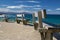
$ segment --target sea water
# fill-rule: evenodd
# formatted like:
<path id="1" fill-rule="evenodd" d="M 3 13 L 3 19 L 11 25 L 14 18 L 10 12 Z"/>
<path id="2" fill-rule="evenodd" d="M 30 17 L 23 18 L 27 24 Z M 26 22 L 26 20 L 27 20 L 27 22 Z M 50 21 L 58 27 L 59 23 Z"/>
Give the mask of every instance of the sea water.
<path id="1" fill-rule="evenodd" d="M 16 15 L 18 14 L 6 14 L 6 19 L 7 17 L 8 21 L 14 21 L 15 23 L 16 20 Z M 24 19 L 26 19 L 30 21 L 31 23 L 32 19 L 32 14 L 24 14 Z M 5 20 L 5 17 L 0 17 L 0 22 Z M 22 19 L 21 18 L 23 17 L 17 17 L 18 18 Z"/>
<path id="2" fill-rule="evenodd" d="M 60 15 L 49 15 L 48 13 L 47 18 L 46 16 L 47 21 L 52 21 L 53 22 L 60 23 Z M 16 14 L 6 14 L 6 18 L 7 17 L 9 21 L 16 21 Z M 33 18 L 32 14 L 24 14 L 24 19 L 26 19 L 30 21 L 31 23 L 33 20 Z M 4 21 L 4 17 L 0 17 L 0 21 Z M 38 17 L 35 17 L 36 22 L 38 19 Z M 22 18 L 21 16 L 20 18 Z M 56 21 L 56 20 L 57 20 L 58 21 Z"/>
<path id="3" fill-rule="evenodd" d="M 16 19 L 16 14 L 6 14 L 6 19 L 7 17 L 8 21 L 15 21 Z M 0 17 L 0 22 L 5 20 L 5 17 Z"/>
<path id="4" fill-rule="evenodd" d="M 47 15 L 47 16 L 44 20 L 43 18 L 43 22 L 44 22 L 50 25 L 54 26 L 59 25 L 60 27 L 60 15 Z"/>
<path id="5" fill-rule="evenodd" d="M 60 15 L 47 15 L 47 16 L 46 20 L 50 22 L 50 21 L 54 23 L 60 23 Z"/>

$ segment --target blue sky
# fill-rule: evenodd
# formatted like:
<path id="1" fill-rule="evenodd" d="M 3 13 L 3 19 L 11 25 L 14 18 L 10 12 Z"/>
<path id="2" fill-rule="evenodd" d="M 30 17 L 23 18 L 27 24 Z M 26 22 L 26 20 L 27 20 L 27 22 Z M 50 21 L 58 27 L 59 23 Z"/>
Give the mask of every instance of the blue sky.
<path id="1" fill-rule="evenodd" d="M 47 14 L 60 14 L 60 0 L 0 0 L 0 12 L 37 12 L 41 10 L 46 9 L 47 10 Z"/>

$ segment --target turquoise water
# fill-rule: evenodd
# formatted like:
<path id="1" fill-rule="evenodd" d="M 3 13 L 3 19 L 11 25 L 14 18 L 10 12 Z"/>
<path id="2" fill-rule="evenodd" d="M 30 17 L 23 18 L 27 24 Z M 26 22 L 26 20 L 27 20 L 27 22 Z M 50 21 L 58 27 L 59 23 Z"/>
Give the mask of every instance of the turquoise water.
<path id="1" fill-rule="evenodd" d="M 47 15 L 47 18 L 43 19 L 43 23 L 44 22 L 55 24 L 60 25 L 60 15 Z M 15 23 L 16 19 L 16 14 L 7 14 L 6 17 L 7 17 L 9 21 L 14 21 Z M 30 20 L 29 21 L 31 24 L 33 20 L 33 18 L 32 14 L 25 14 L 24 19 Z M 0 17 L 0 21 L 4 21 L 4 18 L 2 17 Z M 35 19 L 36 20 L 38 20 L 37 16 Z M 22 17 L 17 17 L 20 18 Z"/>
<path id="2" fill-rule="evenodd" d="M 16 14 L 6 14 L 6 19 L 7 17 L 8 21 L 12 21 L 15 22 L 16 21 Z M 32 14 L 25 14 L 24 19 L 26 19 L 30 21 L 28 22 L 32 22 Z M 4 17 L 0 17 L 0 21 L 4 21 L 5 18 Z M 21 18 L 23 17 L 17 17 L 18 18 L 22 19 Z"/>
<path id="3" fill-rule="evenodd" d="M 44 22 L 50 25 L 58 27 L 56 26 L 60 26 L 60 15 L 47 15 L 47 18 L 43 19 L 43 23 Z"/>
<path id="4" fill-rule="evenodd" d="M 2 17 L 0 17 L 0 21 L 4 21 L 4 18 Z"/>
<path id="5" fill-rule="evenodd" d="M 6 18 L 10 21 L 11 21 L 15 22 L 16 18 L 16 14 L 6 14 Z M 5 17 L 0 17 L 0 22 L 5 20 Z"/>

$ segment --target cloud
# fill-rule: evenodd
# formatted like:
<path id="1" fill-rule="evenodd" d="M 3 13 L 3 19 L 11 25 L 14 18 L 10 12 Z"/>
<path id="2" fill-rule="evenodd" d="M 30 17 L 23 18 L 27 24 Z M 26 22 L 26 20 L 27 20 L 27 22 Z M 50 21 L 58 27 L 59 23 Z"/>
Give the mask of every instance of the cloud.
<path id="1" fill-rule="evenodd" d="M 23 10 L 14 10 L 6 8 L 0 8 L 0 12 L 14 12 L 18 13 L 25 12 L 33 13 L 34 11 L 25 10 L 21 9 Z"/>
<path id="2" fill-rule="evenodd" d="M 47 14 L 51 14 L 58 15 L 59 14 L 60 16 L 60 11 L 57 11 L 60 9 L 58 8 L 55 10 L 47 9 Z"/>
<path id="3" fill-rule="evenodd" d="M 57 14 L 55 15 L 59 14 L 60 16 L 60 11 L 56 10 L 52 11 L 47 11 L 47 14 Z"/>
<path id="4" fill-rule="evenodd" d="M 16 2 L 15 0 L 15 3 L 22 3 L 26 2 L 35 3 L 41 3 L 38 1 L 20 1 Z"/>
<path id="5" fill-rule="evenodd" d="M 35 5 L 31 6 L 27 5 L 23 5 L 13 6 L 5 5 L 1 5 L 3 6 L 7 6 L 3 8 L 0 8 L 0 12 L 36 12 L 37 9 L 37 11 L 41 9 L 40 7 L 42 6 L 38 5 Z M 26 9 L 26 8 L 30 8 L 31 9 Z"/>
<path id="6" fill-rule="evenodd" d="M 7 12 L 11 9 L 4 8 L 0 8 L 0 12 Z"/>
<path id="7" fill-rule="evenodd" d="M 33 13 L 33 11 L 24 10 L 20 10 L 17 12 L 26 12 Z"/>
<path id="8" fill-rule="evenodd" d="M 60 8 L 55 9 L 58 10 L 60 10 Z"/>
<path id="9" fill-rule="evenodd" d="M 8 6 L 5 8 L 21 8 L 21 5 L 20 7 L 18 6 Z"/>
<path id="10" fill-rule="evenodd" d="M 41 5 L 34 5 L 37 7 L 41 7 Z"/>
<path id="11" fill-rule="evenodd" d="M 0 12 L 18 12 L 18 11 L 6 8 L 0 8 Z"/>
<path id="12" fill-rule="evenodd" d="M 20 5 L 18 6 L 8 6 L 5 8 L 19 8 L 28 7 L 32 7 L 32 6 Z"/>
<path id="13" fill-rule="evenodd" d="M 27 2 L 38 3 L 40 2 L 37 1 L 27 1 Z"/>
<path id="14" fill-rule="evenodd" d="M 51 9 L 47 9 L 47 11 L 53 11 Z"/>
<path id="15" fill-rule="evenodd" d="M 37 12 L 43 9 L 39 8 L 33 8 L 34 11 Z"/>
<path id="16" fill-rule="evenodd" d="M 40 10 L 42 8 L 34 8 L 32 9 L 36 9 Z"/>
<path id="17" fill-rule="evenodd" d="M 27 7 L 25 8 L 34 7 L 42 7 L 39 5 L 30 6 L 26 5 L 19 5 L 17 6 L 8 6 L 5 8 L 24 8 Z"/>

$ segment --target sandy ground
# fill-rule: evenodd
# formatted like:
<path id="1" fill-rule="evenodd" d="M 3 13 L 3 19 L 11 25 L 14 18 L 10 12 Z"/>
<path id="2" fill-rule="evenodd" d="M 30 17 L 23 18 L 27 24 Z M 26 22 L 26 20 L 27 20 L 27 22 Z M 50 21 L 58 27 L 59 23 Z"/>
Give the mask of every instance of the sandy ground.
<path id="1" fill-rule="evenodd" d="M 12 23 L 0 22 L 0 40 L 41 40 L 40 35 L 40 33 L 38 31 L 34 30 L 33 26 L 23 25 L 22 23 L 18 24 L 16 23 Z M 46 24 L 44 24 L 44 26 L 49 26 Z M 55 38 L 52 39 L 57 40 Z"/>
<path id="2" fill-rule="evenodd" d="M 24 25 L 21 23 L 22 24 L 12 23 L 0 22 L 0 40 L 40 40 L 40 36 L 39 32 L 34 30 L 33 26 Z"/>

